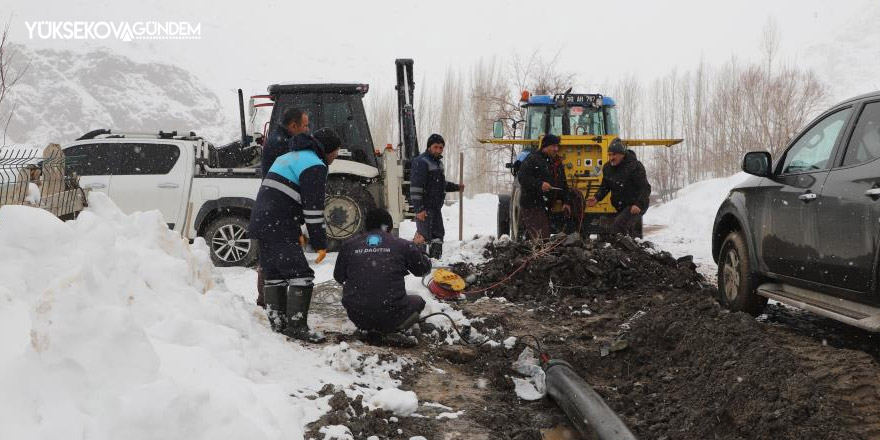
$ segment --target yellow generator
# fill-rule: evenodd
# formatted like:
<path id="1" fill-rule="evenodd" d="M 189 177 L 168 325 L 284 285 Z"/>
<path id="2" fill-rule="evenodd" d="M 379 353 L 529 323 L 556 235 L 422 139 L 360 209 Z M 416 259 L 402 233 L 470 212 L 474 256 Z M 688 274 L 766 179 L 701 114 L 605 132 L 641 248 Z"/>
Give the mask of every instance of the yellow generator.
<path id="1" fill-rule="evenodd" d="M 602 167 L 608 158 L 608 148 L 613 140 L 619 137 L 619 129 L 616 104 L 612 98 L 597 94 L 530 95 L 527 91 L 522 93 L 521 106 L 526 109 L 526 118 L 522 121 L 513 121 L 513 139 L 504 139 L 504 121 L 495 121 L 494 139 L 479 140 L 483 143 L 507 145 L 511 146 L 511 160 L 507 165 L 515 177 L 519 166 L 526 156 L 537 149 L 544 135 L 549 133 L 561 137 L 559 151 L 567 183 L 577 203 L 573 203 L 573 209 L 582 208 L 583 212 L 574 212 L 568 217 L 553 215 L 561 211 L 561 203 L 547 208 L 551 211 L 551 228 L 553 233 L 577 230 L 584 234 L 594 234 L 603 232 L 603 218 L 612 217 L 616 212 L 610 202 L 610 195 L 593 207 L 586 207 L 585 199 L 595 195 L 601 185 Z M 508 234 L 515 240 L 521 236 L 519 216 L 519 202 L 520 188 L 515 178 L 510 194 L 499 195 L 498 216 L 498 235 Z M 625 146 L 671 146 L 680 143 L 683 139 L 661 139 L 631 140 L 621 139 Z M 519 124 L 524 124 L 520 139 L 515 135 Z"/>

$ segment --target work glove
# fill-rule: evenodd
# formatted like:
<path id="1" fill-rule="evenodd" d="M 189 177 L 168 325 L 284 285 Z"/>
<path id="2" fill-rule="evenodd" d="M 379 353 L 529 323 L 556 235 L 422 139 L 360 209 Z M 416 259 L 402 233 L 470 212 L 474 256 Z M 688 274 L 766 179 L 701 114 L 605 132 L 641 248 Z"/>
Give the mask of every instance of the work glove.
<path id="1" fill-rule="evenodd" d="M 315 261 L 315 263 L 320 264 L 325 258 L 327 254 L 327 250 L 325 249 L 321 249 L 317 251 L 318 255 L 318 256 Z"/>

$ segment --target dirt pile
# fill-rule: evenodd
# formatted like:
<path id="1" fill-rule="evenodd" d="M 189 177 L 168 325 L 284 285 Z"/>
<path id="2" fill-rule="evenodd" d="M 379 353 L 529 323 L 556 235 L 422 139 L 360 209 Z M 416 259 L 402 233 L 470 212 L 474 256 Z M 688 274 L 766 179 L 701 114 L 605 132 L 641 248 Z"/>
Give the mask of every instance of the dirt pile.
<path id="1" fill-rule="evenodd" d="M 691 257 L 674 258 L 667 252 L 654 250 L 650 245 L 624 237 L 613 237 L 608 241 L 583 240 L 578 234 L 556 238 L 538 245 L 531 243 L 496 242 L 486 247 L 490 260 L 477 268 L 458 265 L 454 269 L 460 273 L 477 275 L 471 290 L 491 288 L 484 293 L 491 297 L 502 296 L 512 301 L 533 300 L 559 295 L 587 296 L 625 290 L 650 290 L 676 288 L 701 288 L 706 281 L 696 271 Z"/>
<path id="2" fill-rule="evenodd" d="M 456 272 L 476 275 L 476 289 L 493 287 L 483 293 L 494 297 L 501 296 L 524 306 L 497 306 L 495 300 L 462 305 L 471 316 L 494 316 L 493 321 L 510 334 L 536 334 L 543 342 L 543 348 L 553 357 L 567 360 L 609 403 L 639 438 L 672 439 L 737 438 L 822 439 L 866 438 L 859 422 L 860 416 L 835 389 L 838 375 L 818 376 L 792 343 L 814 345 L 813 341 L 785 337 L 752 316 L 724 311 L 713 298 L 718 292 L 706 284 L 689 257 L 676 259 L 645 244 L 622 238 L 604 242 L 568 237 L 537 247 L 526 244 L 501 243 L 488 247 L 492 259 L 478 267 L 455 267 Z M 552 404 L 520 402 L 511 394 L 509 353 L 497 350 L 481 353 L 470 367 L 488 377 L 499 412 L 506 420 L 550 421 L 539 413 L 555 410 Z M 500 438 L 512 438 L 512 433 L 487 417 L 479 421 L 503 432 Z M 518 273 L 508 275 L 528 262 Z"/>
<path id="3" fill-rule="evenodd" d="M 316 397 L 331 396 L 328 403 L 332 409 L 318 420 L 309 425 L 309 429 L 306 433 L 305 438 L 323 439 L 326 435 L 319 431 L 323 426 L 342 425 L 348 427 L 354 439 L 365 439 L 371 436 L 376 436 L 382 439 L 407 439 L 417 436 L 422 436 L 429 440 L 436 438 L 432 433 L 438 433 L 437 421 L 427 418 L 395 417 L 391 411 L 371 408 L 363 402 L 363 396 L 359 395 L 354 399 L 350 399 L 343 390 L 335 390 L 333 386 L 328 384 L 320 391 Z"/>

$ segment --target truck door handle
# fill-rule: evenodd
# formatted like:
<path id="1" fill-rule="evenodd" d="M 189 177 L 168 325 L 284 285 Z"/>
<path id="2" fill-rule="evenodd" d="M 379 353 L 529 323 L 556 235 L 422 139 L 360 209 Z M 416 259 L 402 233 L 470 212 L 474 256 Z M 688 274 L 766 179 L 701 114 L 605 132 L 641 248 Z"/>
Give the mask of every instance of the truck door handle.
<path id="1" fill-rule="evenodd" d="M 160 188 L 169 189 L 178 188 L 179 186 L 178 184 L 174 183 L 161 183 L 157 185 Z"/>
<path id="2" fill-rule="evenodd" d="M 88 183 L 90 184 L 86 184 L 85 187 L 91 189 L 101 189 L 106 188 L 106 185 L 102 183 Z"/>
<path id="3" fill-rule="evenodd" d="M 806 193 L 799 196 L 798 195 L 798 199 L 805 202 L 809 202 L 814 200 L 818 197 L 817 194 L 810 192 L 811 193 Z"/>

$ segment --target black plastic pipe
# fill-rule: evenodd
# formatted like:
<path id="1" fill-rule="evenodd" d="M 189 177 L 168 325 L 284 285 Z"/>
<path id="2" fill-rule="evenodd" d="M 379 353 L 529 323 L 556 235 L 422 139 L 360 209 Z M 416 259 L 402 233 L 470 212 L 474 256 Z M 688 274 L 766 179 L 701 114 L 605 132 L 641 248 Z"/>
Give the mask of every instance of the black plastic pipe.
<path id="1" fill-rule="evenodd" d="M 580 434 L 586 438 L 595 438 L 601 440 L 636 440 L 634 436 L 615 412 L 607 405 L 598 393 L 577 374 L 569 363 L 561 360 L 554 359 L 545 363 L 545 368 L 547 392 L 562 409 Z"/>

